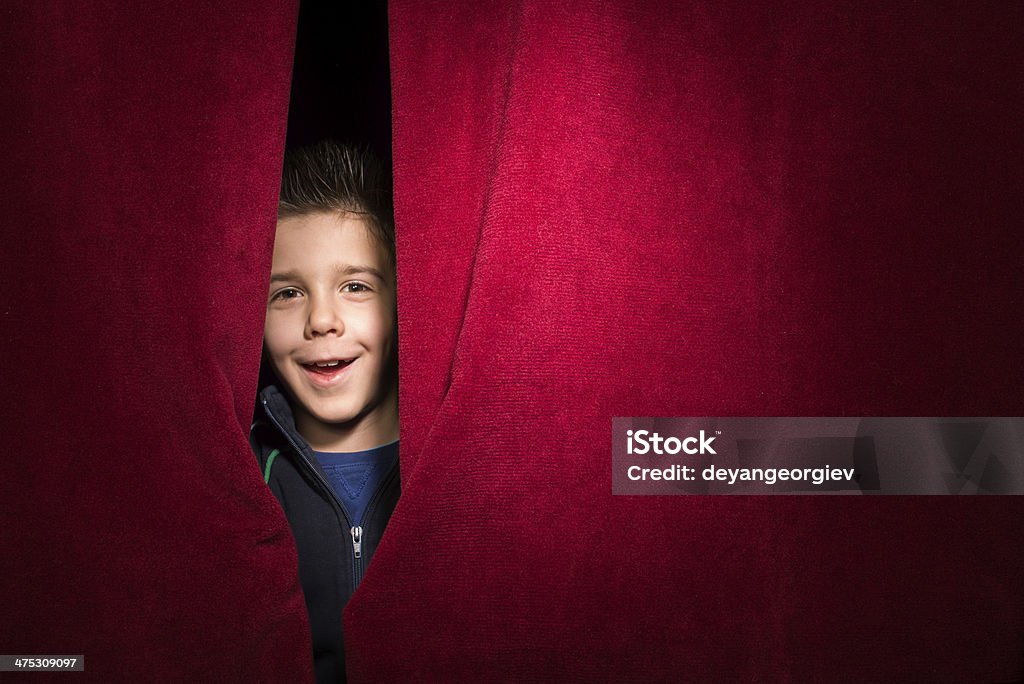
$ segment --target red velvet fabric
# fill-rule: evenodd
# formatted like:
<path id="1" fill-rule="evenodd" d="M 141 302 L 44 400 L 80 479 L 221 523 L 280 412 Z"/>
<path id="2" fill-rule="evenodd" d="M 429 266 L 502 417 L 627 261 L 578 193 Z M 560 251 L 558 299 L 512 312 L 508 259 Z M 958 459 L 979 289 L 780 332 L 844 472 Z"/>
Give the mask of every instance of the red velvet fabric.
<path id="1" fill-rule="evenodd" d="M 681 497 L 629 498 L 610 495 L 610 437 L 612 416 L 693 415 L 1021 415 L 1023 403 L 1021 242 L 1021 6 L 1011 3 L 830 3 L 432 2 L 396 0 L 390 10 L 400 307 L 403 498 L 363 584 L 346 612 L 350 673 L 355 681 L 566 679 L 588 681 L 1007 681 L 1024 676 L 1024 505 L 1020 498 Z"/>
<path id="2" fill-rule="evenodd" d="M 300 681 L 312 679 L 307 618 L 298 582 L 295 547 L 279 507 L 262 481 L 246 441 L 256 386 L 294 43 L 296 3 L 263 0 L 183 6 L 177 3 L 41 2 L 12 4 L 1 11 L 3 186 L 2 418 L 5 454 L 0 471 L 4 502 L 0 654 L 84 655 L 86 672 L 73 677 L 93 681 Z"/>

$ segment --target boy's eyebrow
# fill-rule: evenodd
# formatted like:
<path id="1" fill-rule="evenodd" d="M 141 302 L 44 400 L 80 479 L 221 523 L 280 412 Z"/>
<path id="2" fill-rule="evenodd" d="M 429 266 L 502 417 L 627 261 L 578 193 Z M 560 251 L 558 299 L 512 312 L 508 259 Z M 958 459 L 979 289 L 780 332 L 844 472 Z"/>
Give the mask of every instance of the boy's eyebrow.
<path id="1" fill-rule="evenodd" d="M 300 280 L 299 274 L 295 271 L 287 271 L 289 272 L 277 273 L 272 275 L 270 279 L 271 283 L 282 281 L 293 281 Z"/>
<path id="2" fill-rule="evenodd" d="M 380 280 L 386 282 L 387 280 L 380 270 L 368 265 L 350 265 L 345 267 L 340 266 L 336 268 L 336 272 L 340 275 L 351 275 L 368 274 L 374 276 Z M 285 281 L 296 281 L 301 280 L 300 274 L 296 271 L 288 271 L 272 274 L 270 279 L 270 283 Z"/>
<path id="3" fill-rule="evenodd" d="M 369 274 L 374 276 L 380 280 L 385 282 L 387 280 L 380 270 L 368 265 L 351 265 L 343 267 L 338 267 L 337 272 L 341 275 L 350 275 Z"/>

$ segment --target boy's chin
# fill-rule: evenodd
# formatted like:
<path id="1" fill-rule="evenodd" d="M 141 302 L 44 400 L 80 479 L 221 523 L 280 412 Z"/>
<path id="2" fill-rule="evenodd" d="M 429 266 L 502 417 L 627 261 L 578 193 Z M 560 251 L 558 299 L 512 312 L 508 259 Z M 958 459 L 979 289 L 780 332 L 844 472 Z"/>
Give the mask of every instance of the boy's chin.
<path id="1" fill-rule="evenodd" d="M 312 420 L 320 424 L 324 429 L 331 430 L 344 431 L 354 426 L 360 416 L 359 413 L 350 409 L 326 410 L 321 410 L 311 411 L 307 408 L 306 413 Z"/>

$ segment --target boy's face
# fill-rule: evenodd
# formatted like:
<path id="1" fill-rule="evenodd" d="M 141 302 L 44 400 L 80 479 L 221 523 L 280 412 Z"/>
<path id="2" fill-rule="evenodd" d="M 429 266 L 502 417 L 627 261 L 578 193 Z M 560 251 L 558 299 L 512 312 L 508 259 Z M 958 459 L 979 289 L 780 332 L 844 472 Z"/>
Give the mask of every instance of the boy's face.
<path id="1" fill-rule="evenodd" d="M 332 214 L 318 213 L 282 219 L 277 225 L 264 337 L 267 354 L 279 378 L 287 385 L 300 429 L 311 420 L 315 428 L 354 427 L 360 422 L 387 419 L 373 414 L 395 409 L 385 402 L 393 402 L 396 299 L 393 275 L 386 252 L 361 219 Z"/>

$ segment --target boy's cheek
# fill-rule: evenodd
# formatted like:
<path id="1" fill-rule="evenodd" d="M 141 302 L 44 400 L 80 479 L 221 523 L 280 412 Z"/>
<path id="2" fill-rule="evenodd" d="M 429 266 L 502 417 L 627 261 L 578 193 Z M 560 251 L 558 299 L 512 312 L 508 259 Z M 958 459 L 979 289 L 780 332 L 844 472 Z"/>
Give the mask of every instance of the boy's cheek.
<path id="1" fill-rule="evenodd" d="M 290 322 L 287 315 L 282 312 L 271 309 L 267 313 L 264 330 L 264 337 L 268 344 L 274 344 L 286 339 L 289 335 L 289 331 L 294 327 Z"/>

